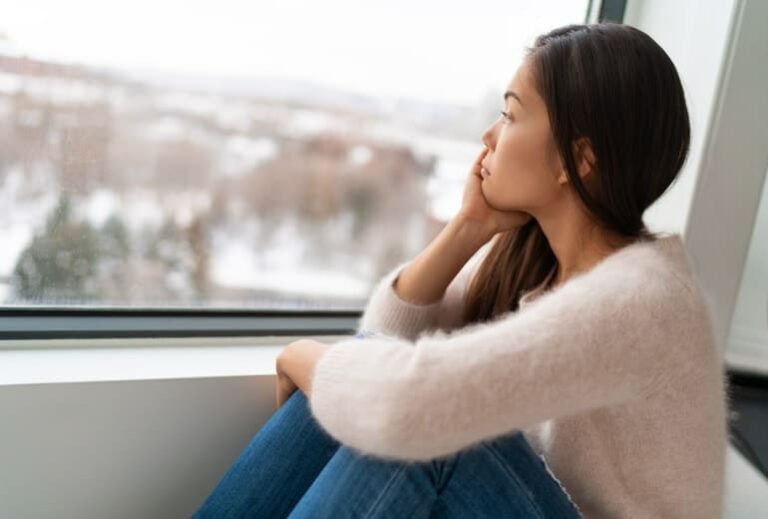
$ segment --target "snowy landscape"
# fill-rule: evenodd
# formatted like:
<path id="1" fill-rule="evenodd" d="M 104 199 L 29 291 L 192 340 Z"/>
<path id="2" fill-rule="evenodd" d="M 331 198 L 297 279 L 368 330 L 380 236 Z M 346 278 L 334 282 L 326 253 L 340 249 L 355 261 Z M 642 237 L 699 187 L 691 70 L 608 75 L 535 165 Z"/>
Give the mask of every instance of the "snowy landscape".
<path id="1" fill-rule="evenodd" d="M 0 238 L 5 248 L 0 260 L 0 302 L 5 305 L 54 304 L 89 304 L 113 306 L 211 306 L 269 308 L 287 307 L 360 308 L 376 280 L 397 263 L 417 254 L 459 208 L 464 177 L 479 148 L 483 126 L 477 110 L 494 117 L 495 103 L 476 109 L 370 99 L 325 90 L 315 101 L 290 95 L 298 86 L 285 84 L 284 96 L 276 83 L 261 91 L 256 83 L 221 85 L 216 89 L 193 79 L 122 74 L 12 55 L 0 55 Z"/>

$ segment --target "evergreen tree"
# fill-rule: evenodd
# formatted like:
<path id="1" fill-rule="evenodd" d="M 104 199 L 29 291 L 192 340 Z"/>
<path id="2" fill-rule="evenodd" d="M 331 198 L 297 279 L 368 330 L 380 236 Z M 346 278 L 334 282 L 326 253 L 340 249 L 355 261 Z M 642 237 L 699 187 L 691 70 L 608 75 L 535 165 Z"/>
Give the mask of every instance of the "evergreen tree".
<path id="1" fill-rule="evenodd" d="M 87 222 L 78 222 L 73 219 L 70 197 L 62 192 L 58 205 L 49 216 L 42 232 L 36 235 L 20 256 L 11 277 L 11 282 L 16 300 L 29 301 L 40 303 L 80 303 L 98 300 L 100 287 L 97 275 L 97 266 L 102 252 L 99 242 L 98 232 Z"/>

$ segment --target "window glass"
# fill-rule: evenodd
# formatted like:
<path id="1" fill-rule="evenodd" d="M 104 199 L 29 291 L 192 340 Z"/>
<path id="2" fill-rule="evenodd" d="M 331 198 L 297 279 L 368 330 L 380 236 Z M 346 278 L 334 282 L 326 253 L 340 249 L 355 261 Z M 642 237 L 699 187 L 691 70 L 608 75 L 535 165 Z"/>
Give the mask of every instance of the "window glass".
<path id="1" fill-rule="evenodd" d="M 5 5 L 0 23 L 0 201 L 0 305 L 46 305 L 286 307 L 360 308 L 375 281 L 398 262 L 417 255 L 459 208 L 464 177 L 480 148 L 482 131 L 499 115 L 503 90 L 535 36 L 557 26 L 584 21 L 588 0 L 436 2 L 384 1 L 151 1 L 26 0 Z"/>
<path id="2" fill-rule="evenodd" d="M 732 320 L 728 342 L 728 355 L 739 367 L 768 372 L 768 198 L 768 181 L 764 181 L 762 194 L 747 258 L 741 280 L 739 292 Z"/>

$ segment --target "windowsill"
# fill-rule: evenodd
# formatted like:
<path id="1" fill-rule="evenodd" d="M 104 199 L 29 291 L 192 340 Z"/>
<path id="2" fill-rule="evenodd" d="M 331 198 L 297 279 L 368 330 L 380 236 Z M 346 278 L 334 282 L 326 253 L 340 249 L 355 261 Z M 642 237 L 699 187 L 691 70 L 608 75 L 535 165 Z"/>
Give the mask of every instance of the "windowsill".
<path id="1" fill-rule="evenodd" d="M 323 335 L 319 336 L 289 336 L 198 338 L 76 339 L 26 341 L 0 341 L 0 385 L 168 379 L 213 377 L 275 375 L 275 361 L 282 348 L 291 342 L 305 337 L 329 344 L 351 337 L 347 335 Z M 758 362 L 753 358 L 742 358 L 733 352 L 727 352 L 726 363 L 729 368 L 767 375 L 768 362 Z"/>
<path id="2" fill-rule="evenodd" d="M 275 361 L 282 348 L 291 342 L 305 337 L 329 344 L 350 337 L 346 336 L 270 336 L 266 337 L 238 337 L 189 339 L 165 338 L 22 341 L 0 341 L 0 385 L 168 379 L 262 375 L 275 375 Z"/>
<path id="3" fill-rule="evenodd" d="M 725 363 L 728 368 L 756 375 L 764 376 L 768 376 L 768 356 L 762 351 L 756 352 L 752 354 L 737 351 L 727 350 L 725 354 Z"/>

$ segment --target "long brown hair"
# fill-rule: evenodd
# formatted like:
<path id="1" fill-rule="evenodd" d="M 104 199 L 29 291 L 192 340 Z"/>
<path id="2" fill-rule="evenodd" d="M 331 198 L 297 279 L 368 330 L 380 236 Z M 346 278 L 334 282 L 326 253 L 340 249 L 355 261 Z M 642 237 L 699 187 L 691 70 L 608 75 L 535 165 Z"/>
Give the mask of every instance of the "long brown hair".
<path id="1" fill-rule="evenodd" d="M 537 37 L 533 46 L 526 49 L 535 87 L 547 106 L 553 139 L 565 165 L 570 183 L 599 226 L 628 239 L 649 240 L 659 237 L 647 229 L 642 218 L 644 211 L 666 191 L 676 178 L 686 159 L 690 141 L 690 123 L 683 88 L 673 63 L 666 53 L 650 36 L 631 26 L 614 23 L 567 25 Z M 542 283 L 557 266 L 557 260 L 536 218 L 521 227 L 496 235 L 470 283 L 465 298 L 463 324 L 486 321 L 502 313 L 518 310 L 520 295 Z M 572 145 L 579 137 L 590 140 L 595 159 L 596 188 L 594 197 L 587 189 L 578 173 Z"/>

